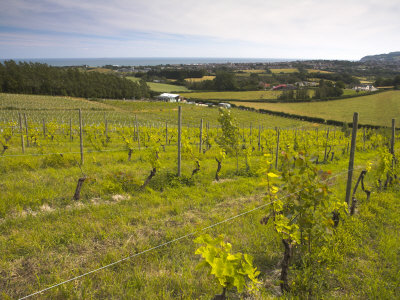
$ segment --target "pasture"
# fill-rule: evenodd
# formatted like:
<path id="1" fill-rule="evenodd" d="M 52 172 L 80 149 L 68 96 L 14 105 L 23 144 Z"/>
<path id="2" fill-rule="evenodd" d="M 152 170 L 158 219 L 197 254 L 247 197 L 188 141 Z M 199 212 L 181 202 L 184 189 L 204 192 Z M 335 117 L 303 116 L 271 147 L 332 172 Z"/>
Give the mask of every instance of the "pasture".
<path id="1" fill-rule="evenodd" d="M 301 115 L 319 117 L 327 119 L 331 119 L 341 121 L 351 122 L 353 112 L 357 111 L 360 115 L 360 123 L 367 124 L 376 125 L 391 126 L 391 118 L 399 118 L 400 112 L 400 91 L 387 91 L 382 93 L 352 98 L 338 100 L 317 102 L 297 103 L 255 103 L 246 102 L 245 104 L 241 102 L 231 102 L 238 105 L 244 105 L 259 109 L 264 109 Z"/>
<path id="2" fill-rule="evenodd" d="M 146 82 L 150 89 L 151 90 L 157 92 L 163 93 L 164 92 L 168 93 L 177 92 L 190 92 L 190 90 L 183 86 L 169 84 L 161 83 L 150 82 Z M 126 78 L 135 82 L 140 80 L 140 78 L 128 76 Z"/>

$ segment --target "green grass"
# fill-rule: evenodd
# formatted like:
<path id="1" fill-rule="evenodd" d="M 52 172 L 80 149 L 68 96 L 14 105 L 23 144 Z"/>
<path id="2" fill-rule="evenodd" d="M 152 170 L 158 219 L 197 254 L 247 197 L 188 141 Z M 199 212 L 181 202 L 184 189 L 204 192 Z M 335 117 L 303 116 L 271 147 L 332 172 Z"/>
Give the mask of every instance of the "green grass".
<path id="1" fill-rule="evenodd" d="M 282 92 L 280 91 L 240 91 L 236 92 L 198 92 L 186 93 L 188 94 L 182 93 L 181 95 L 189 99 L 193 98 L 205 100 L 233 100 L 231 99 L 240 100 L 260 100 L 277 99 Z"/>
<path id="2" fill-rule="evenodd" d="M 299 72 L 297 68 L 284 68 L 280 69 L 270 69 L 271 72 L 275 74 L 284 73 L 292 73 Z"/>
<path id="3" fill-rule="evenodd" d="M 172 144 L 159 151 L 161 166 L 147 188 L 142 191 L 139 187 L 152 169 L 148 159 L 150 149 L 144 146 L 149 135 L 164 141 L 165 128 L 149 123 L 172 118 L 171 114 L 176 114 L 177 104 L 152 102 L 105 100 L 100 102 L 54 97 L 0 94 L 1 107 L 13 106 L 23 110 L 25 101 L 29 109 L 25 110 L 29 117 L 39 116 L 37 124 L 29 118 L 30 129 L 38 131 L 38 144 L 26 148 L 25 154 L 65 153 L 39 156 L 9 156 L 21 155 L 20 136 L 16 131 L 4 156 L 0 157 L 0 292 L 2 299 L 19 298 L 186 235 L 199 231 L 215 235 L 224 234 L 234 250 L 253 255 L 255 265 L 260 271 L 261 290 L 255 299 L 267 299 L 281 296 L 277 290 L 279 276 L 277 271 L 282 257 L 282 244 L 271 224 L 263 225 L 259 222 L 270 211 L 268 206 L 219 224 L 206 230 L 202 229 L 266 204 L 266 188 L 262 181 L 265 175 L 263 154 L 275 153 L 276 134 L 274 130 L 262 130 L 261 139 L 262 151 L 258 151 L 258 123 L 273 126 L 275 121 L 281 124 L 303 125 L 307 123 L 236 110 L 231 110 L 237 119 L 253 125 L 252 131 L 240 128 L 240 143 L 256 150 L 249 152 L 250 172 L 246 170 L 244 154 L 239 157 L 239 172 L 236 172 L 236 159 L 229 154 L 222 164 L 221 181 L 214 182 L 217 148 L 215 141 L 206 153 L 198 155 L 199 128 L 183 127 L 184 142 L 192 147 L 193 155 L 200 159 L 201 171 L 190 179 L 194 164 L 188 150 L 183 151 L 182 178 L 176 178 L 176 126 L 168 127 Z M 398 278 L 400 267 L 399 248 L 400 242 L 399 191 L 397 186 L 382 192 L 374 191 L 368 203 L 361 192 L 356 195 L 359 202 L 357 213 L 354 217 L 341 216 L 346 220 L 337 230 L 334 241 L 323 251 L 329 259 L 329 269 L 318 267 L 320 285 L 313 296 L 317 298 L 378 298 L 399 299 Z M 158 299 L 209 299 L 222 290 L 206 271 L 195 268 L 199 261 L 193 241 L 197 233 L 184 238 L 44 292 L 39 298 L 54 299 L 103 299 L 107 298 Z M 97 153 L 85 153 L 85 164 L 80 167 L 78 128 L 75 121 L 73 129 L 74 139 L 70 140 L 61 121 L 66 110 L 53 107 L 80 107 L 76 101 L 81 101 L 84 106 L 84 116 L 92 115 L 96 124 L 101 123 L 104 113 L 116 121 L 109 126 L 110 143 L 101 150 L 121 150 Z M 316 166 L 340 174 L 331 186 L 337 198 L 344 199 L 348 155 L 345 150 L 349 139 L 341 131 L 331 129 L 330 140 L 336 159 Z M 281 130 L 281 155 L 292 150 L 295 135 L 300 150 L 309 146 L 309 152 L 320 157 L 324 154 L 325 130 Z M 134 149 L 131 162 L 118 131 L 129 126 L 135 115 L 141 122 L 141 149 Z M 376 161 L 381 149 L 374 149 L 372 143 L 373 131 L 368 131 L 365 151 L 359 134 L 355 165 L 362 168 L 370 161 Z M 184 122 L 193 121 L 197 126 L 201 117 L 215 124 L 218 114 L 216 109 L 183 105 Z M 41 137 L 41 118 L 44 112 L 56 114 L 57 133 L 54 139 Z M 71 200 L 77 181 L 83 173 L 87 176 L 79 201 Z M 95 150 L 89 141 L 90 127 L 87 122 L 83 143 L 86 151 Z M 366 185 L 374 186 L 376 175 L 374 170 L 366 175 Z M 242 299 L 250 296 L 245 293 L 229 292 L 230 299 Z M 294 263 L 290 280 L 296 275 L 303 276 L 302 270 Z M 214 141 L 221 134 L 221 129 L 211 128 L 210 136 Z M 4 109 L 3 119 L 13 111 Z M 7 126 L 0 119 L 2 130 Z M 97 133 L 102 132 L 102 127 L 98 127 Z"/>
<path id="4" fill-rule="evenodd" d="M 169 103 L 154 101 L 109 100 L 89 101 L 85 99 L 64 97 L 29 95 L 7 94 L 0 93 L 0 122 L 5 122 L 13 121 L 18 123 L 18 112 L 26 113 L 28 121 L 39 123 L 44 119 L 48 122 L 52 120 L 68 124 L 71 118 L 74 125 L 78 123 L 78 114 L 77 109 L 81 108 L 84 121 L 88 124 L 98 124 L 106 119 L 113 124 L 133 124 L 135 118 L 142 123 L 151 124 L 158 124 L 168 122 L 170 125 L 177 124 L 177 111 L 180 104 L 183 108 L 183 124 L 186 126 L 199 126 L 201 118 L 212 126 L 218 125 L 218 109 L 185 104 Z M 255 126 L 261 125 L 265 127 L 272 127 L 307 126 L 311 124 L 309 123 L 251 112 L 241 111 L 235 108 L 231 111 L 241 126 L 249 127 L 251 122 Z"/>
<path id="5" fill-rule="evenodd" d="M 297 114 L 307 116 L 312 116 L 348 122 L 352 121 L 353 112 L 359 112 L 359 123 L 366 124 L 391 126 L 391 118 L 397 118 L 400 114 L 400 91 L 388 91 L 382 93 L 371 95 L 353 98 L 339 100 L 320 102 L 296 103 L 245 103 L 244 105 L 255 108 L 260 109 L 260 108 L 289 113 Z M 237 102 L 238 105 L 243 105 L 243 102 Z"/>
<path id="6" fill-rule="evenodd" d="M 162 92 L 172 93 L 170 92 L 189 92 L 190 90 L 183 86 L 174 85 L 161 83 L 147 82 L 147 84 L 152 91 L 163 93 Z M 126 78 L 135 82 L 139 81 L 141 79 L 136 77 L 127 76 Z"/>

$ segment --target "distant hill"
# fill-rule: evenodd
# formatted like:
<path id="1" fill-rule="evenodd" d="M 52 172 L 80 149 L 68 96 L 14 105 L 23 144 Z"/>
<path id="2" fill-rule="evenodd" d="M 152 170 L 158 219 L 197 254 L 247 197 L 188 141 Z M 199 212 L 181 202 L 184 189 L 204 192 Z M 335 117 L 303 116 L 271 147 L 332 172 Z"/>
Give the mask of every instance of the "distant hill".
<path id="1" fill-rule="evenodd" d="M 400 62 L 400 51 L 396 51 L 398 52 L 391 52 L 387 54 L 372 55 L 366 56 L 360 59 L 361 62 L 370 61 L 374 61 L 393 62 Z"/>

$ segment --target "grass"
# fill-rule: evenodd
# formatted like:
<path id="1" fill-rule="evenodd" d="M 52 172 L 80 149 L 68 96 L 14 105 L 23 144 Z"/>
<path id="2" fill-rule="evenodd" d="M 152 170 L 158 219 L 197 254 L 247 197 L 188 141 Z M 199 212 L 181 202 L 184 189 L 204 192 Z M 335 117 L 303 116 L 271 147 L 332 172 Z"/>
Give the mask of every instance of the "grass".
<path id="1" fill-rule="evenodd" d="M 275 74 L 284 73 L 293 73 L 298 72 L 300 71 L 296 68 L 283 68 L 281 69 L 270 69 L 271 72 Z"/>
<path id="2" fill-rule="evenodd" d="M 208 75 L 210 76 L 204 76 L 200 78 L 185 78 L 185 80 L 192 83 L 195 82 L 201 82 L 207 80 L 212 80 L 217 76 Z"/>
<path id="3" fill-rule="evenodd" d="M 174 92 L 189 92 L 190 90 L 183 86 L 168 84 L 162 83 L 146 82 L 150 89 L 151 90 L 157 92 L 161 92 L 159 93 L 165 92 L 169 93 Z M 135 82 L 139 81 L 141 79 L 136 77 L 127 76 L 126 78 Z"/>
<path id="4" fill-rule="evenodd" d="M 187 98 L 193 98 L 205 100 L 230 100 L 234 99 L 241 100 L 258 100 L 277 99 L 282 92 L 280 91 L 239 91 L 237 92 L 193 92 L 189 94 L 182 93 L 183 96 Z"/>
<path id="5" fill-rule="evenodd" d="M 235 251 L 251 254 L 254 258 L 254 263 L 260 271 L 261 290 L 255 299 L 267 299 L 282 296 L 276 291 L 279 279 L 278 270 L 282 255 L 282 243 L 271 225 L 264 226 L 259 222 L 269 211 L 269 207 L 252 210 L 266 203 L 265 195 L 266 189 L 262 182 L 265 154 L 275 153 L 276 134 L 274 130 L 263 130 L 261 137 L 262 152 L 257 150 L 258 128 L 240 130 L 240 143 L 253 150 L 249 152 L 250 172 L 246 170 L 244 155 L 239 156 L 239 172 L 236 172 L 236 159 L 229 154 L 222 163 L 221 182 L 214 181 L 217 147 L 214 141 L 207 152 L 199 155 L 197 145 L 199 129 L 183 127 L 183 140 L 191 145 L 193 154 L 200 159 L 201 171 L 192 178 L 193 160 L 187 150 L 183 151 L 182 178 L 176 178 L 176 127 L 168 128 L 172 143 L 159 152 L 161 166 L 147 188 L 142 191 L 139 187 L 152 168 L 148 158 L 151 147 L 147 148 L 143 145 L 151 135 L 164 140 L 165 128 L 147 122 L 173 118 L 178 104 L 155 102 L 105 100 L 100 102 L 53 97 L 0 94 L 1 107 L 15 106 L 18 110 L 24 108 L 24 98 L 27 103 L 29 116 L 52 110 L 54 106 L 75 107 L 81 100 L 85 114 L 93 108 L 105 110 L 96 116 L 98 125 L 104 112 L 121 124 L 136 114 L 140 122 L 142 147 L 133 151 L 131 162 L 127 160 L 127 152 L 118 131 L 132 123 L 109 126 L 110 142 L 104 150 L 122 150 L 96 153 L 85 153 L 85 165 L 78 167 L 79 153 L 75 153 L 79 147 L 78 127 L 74 125 L 74 140 L 70 141 L 61 122 L 62 115 L 57 115 L 58 124 L 56 138 L 39 136 L 38 145 L 27 147 L 25 154 L 64 153 L 40 156 L 7 156 L 11 154 L 21 154 L 19 133 L 13 136 L 5 156 L 0 157 L 0 294 L 2 299 L 12 299 L 21 297 L 125 258 L 119 263 L 46 291 L 38 297 L 50 299 L 94 299 L 117 298 L 152 299 L 210 299 L 222 289 L 205 270 L 195 268 L 199 260 L 193 240 L 201 230 L 212 235 L 225 234 Z M 323 284 L 315 291 L 323 298 L 379 298 L 394 299 L 400 296 L 398 287 L 400 231 L 398 187 L 382 192 L 374 191 L 369 202 L 364 201 L 363 195 L 358 193 L 359 204 L 356 216 L 346 217 L 338 229 L 331 247 L 327 247 L 324 253 L 329 259 L 329 270 L 321 267 L 318 280 Z M 344 196 L 348 156 L 345 150 L 349 139 L 338 129 L 330 134 L 335 160 L 316 166 L 340 174 L 331 188 L 341 200 Z M 311 153 L 321 156 L 324 152 L 325 131 L 309 130 L 281 130 L 281 155 L 292 149 L 295 135 L 300 149 L 308 144 Z M 231 110 L 237 119 L 254 125 L 259 122 L 301 125 L 305 123 L 243 111 Z M 217 109 L 183 105 L 183 122 L 191 120 L 197 123 L 202 116 L 216 125 Z M 355 165 L 362 168 L 369 161 L 376 161 L 380 149 L 373 149 L 371 140 L 366 141 L 366 150 L 362 151 L 362 136 L 359 136 Z M 79 202 L 71 199 L 78 179 L 83 173 L 87 176 Z M 86 122 L 84 145 L 86 151 L 94 149 L 89 140 L 90 128 Z M 250 298 L 246 293 L 229 292 L 229 299 Z M 376 175 L 374 171 L 367 174 L 366 184 L 373 187 Z M 221 134 L 221 130 L 211 127 L 209 134 L 213 141 Z M 291 271 L 291 280 L 304 274 L 294 265 Z M 41 131 L 41 122 L 29 121 L 30 128 Z M 169 241 L 185 236 L 173 243 Z M 150 251 L 146 250 L 168 243 Z M 103 132 L 100 126 L 96 132 Z M 372 130 L 368 136 L 374 137 Z M 59 114 L 66 110 L 58 109 Z"/>
<path id="6" fill-rule="evenodd" d="M 335 120 L 351 122 L 354 111 L 359 113 L 359 122 L 363 124 L 381 125 L 386 126 L 391 126 L 391 118 L 398 118 L 400 111 L 400 91 L 388 91 L 382 93 L 365 96 L 339 100 L 320 102 L 296 103 L 244 103 L 247 106 L 259 109 L 260 108 L 283 112 L 308 116 L 312 116 Z M 243 102 L 237 102 L 238 105 L 243 105 Z"/>
<path id="7" fill-rule="evenodd" d="M 333 72 L 323 70 L 313 69 L 307 69 L 307 72 L 310 73 L 315 73 L 328 74 Z"/>

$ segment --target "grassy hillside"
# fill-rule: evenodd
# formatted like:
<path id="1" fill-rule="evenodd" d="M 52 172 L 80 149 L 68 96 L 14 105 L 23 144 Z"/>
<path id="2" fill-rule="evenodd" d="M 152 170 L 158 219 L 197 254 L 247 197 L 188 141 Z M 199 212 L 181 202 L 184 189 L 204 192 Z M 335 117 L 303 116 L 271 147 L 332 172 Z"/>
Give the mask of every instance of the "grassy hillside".
<path id="1" fill-rule="evenodd" d="M 185 125 L 198 126 L 201 119 L 209 123 L 213 126 L 218 125 L 218 109 L 187 104 L 169 103 L 154 101 L 111 100 L 91 101 L 80 98 L 28 95 L 8 94 L 0 93 L 0 122 L 4 122 L 13 121 L 18 123 L 18 111 L 27 115 L 28 120 L 39 123 L 44 119 L 48 122 L 53 120 L 59 122 L 69 123 L 70 118 L 76 125 L 78 120 L 78 114 L 77 109 L 81 108 L 84 119 L 87 124 L 97 124 L 104 121 L 105 117 L 109 122 L 126 124 L 131 123 L 136 119 L 142 122 L 145 122 L 177 124 L 177 111 L 180 104 L 183 108 L 183 121 Z M 294 120 L 233 109 L 231 112 L 241 126 L 249 127 L 251 123 L 268 127 L 281 126 L 279 127 L 298 126 L 310 126 L 310 123 Z"/>
<path id="2" fill-rule="evenodd" d="M 398 118 L 400 114 L 400 91 L 388 91 L 382 93 L 366 96 L 340 100 L 320 102 L 296 103 L 248 103 L 237 102 L 238 105 L 245 105 L 251 107 L 260 109 L 260 108 L 309 116 L 314 116 L 329 119 L 351 122 L 352 120 L 353 112 L 359 112 L 360 117 L 359 122 L 366 124 L 391 126 L 391 118 Z"/>
<path id="3" fill-rule="evenodd" d="M 152 91 L 159 92 L 165 92 L 169 93 L 174 92 L 186 92 L 190 91 L 190 90 L 183 86 L 174 85 L 161 83 L 147 82 L 147 84 Z M 135 82 L 140 80 L 140 78 L 128 76 L 126 78 Z"/>

